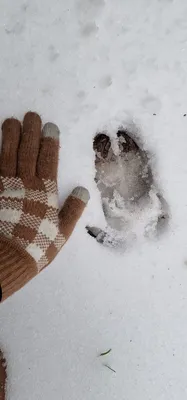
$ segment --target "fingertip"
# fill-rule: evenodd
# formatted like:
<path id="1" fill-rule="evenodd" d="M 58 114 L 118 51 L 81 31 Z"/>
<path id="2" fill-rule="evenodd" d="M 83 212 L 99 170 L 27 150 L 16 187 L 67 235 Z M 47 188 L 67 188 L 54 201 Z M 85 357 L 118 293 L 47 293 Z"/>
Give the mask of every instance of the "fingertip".
<path id="1" fill-rule="evenodd" d="M 35 112 L 31 111 L 28 111 L 24 116 L 24 120 L 27 119 L 37 119 L 41 121 L 41 118 L 39 114 Z"/>
<path id="2" fill-rule="evenodd" d="M 35 112 L 30 111 L 26 113 L 24 117 L 23 124 L 24 129 L 26 129 L 26 130 L 30 128 L 34 125 L 34 127 L 41 129 L 40 128 L 42 123 L 40 115 Z"/>
<path id="3" fill-rule="evenodd" d="M 86 188 L 79 186 L 77 187 L 72 191 L 71 196 L 72 196 L 80 200 L 84 203 L 87 204 L 90 199 L 90 195 L 88 190 Z"/>
<path id="4" fill-rule="evenodd" d="M 49 122 L 45 124 L 43 128 L 43 136 L 46 137 L 52 138 L 57 140 L 59 139 L 60 131 L 57 125 L 53 123 Z"/>
<path id="5" fill-rule="evenodd" d="M 11 128 L 21 129 L 21 124 L 19 120 L 15 118 L 11 117 L 13 118 L 9 118 L 3 121 L 2 125 L 2 129 L 3 131 Z"/>

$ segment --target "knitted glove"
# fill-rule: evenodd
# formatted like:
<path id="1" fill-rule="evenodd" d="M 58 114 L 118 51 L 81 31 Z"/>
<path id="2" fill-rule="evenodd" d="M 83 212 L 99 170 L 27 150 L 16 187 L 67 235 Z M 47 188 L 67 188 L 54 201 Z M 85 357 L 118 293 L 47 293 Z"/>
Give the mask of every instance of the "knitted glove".
<path id="1" fill-rule="evenodd" d="M 51 123 L 47 123 L 41 132 L 41 118 L 35 113 L 30 112 L 25 115 L 22 128 L 20 121 L 12 118 L 5 121 L 2 126 L 2 146 L 0 166 L 0 297 L 2 301 L 21 288 L 53 260 L 71 234 L 89 199 L 89 194 L 86 189 L 79 187 L 75 189 L 66 201 L 63 207 L 59 212 L 58 201 L 57 176 L 59 145 L 59 131 L 57 126 Z"/>
<path id="2" fill-rule="evenodd" d="M 0 400 L 5 400 L 5 396 L 6 382 L 7 377 L 6 366 L 6 362 L 2 353 L 0 349 Z"/>

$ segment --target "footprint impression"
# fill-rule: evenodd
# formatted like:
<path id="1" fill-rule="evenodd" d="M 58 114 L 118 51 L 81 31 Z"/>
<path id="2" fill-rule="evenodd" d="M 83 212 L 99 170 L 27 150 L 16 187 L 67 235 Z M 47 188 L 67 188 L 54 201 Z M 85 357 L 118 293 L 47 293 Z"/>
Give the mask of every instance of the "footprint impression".
<path id="1" fill-rule="evenodd" d="M 167 203 L 159 192 L 155 185 L 148 155 L 145 151 L 138 146 L 131 133 L 125 130 L 119 130 L 115 139 L 110 139 L 110 137 L 104 133 L 100 133 L 95 136 L 93 144 L 93 148 L 95 153 L 95 165 L 96 171 L 95 180 L 101 195 L 102 206 L 106 221 L 106 229 L 103 230 L 98 227 L 87 227 L 87 232 L 99 242 L 107 246 L 124 249 L 139 239 L 154 237 L 161 233 L 167 226 L 169 215 Z"/>

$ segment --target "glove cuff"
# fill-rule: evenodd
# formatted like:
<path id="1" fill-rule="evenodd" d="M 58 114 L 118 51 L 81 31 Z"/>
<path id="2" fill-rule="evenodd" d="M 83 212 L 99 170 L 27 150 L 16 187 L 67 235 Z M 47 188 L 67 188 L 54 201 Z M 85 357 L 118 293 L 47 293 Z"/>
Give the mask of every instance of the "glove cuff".
<path id="1" fill-rule="evenodd" d="M 8 239 L 0 235 L 0 301 L 3 301 L 14 293 L 20 289 L 28 282 L 38 273 L 35 261 L 24 249 L 20 248 L 19 244 L 14 240 Z"/>

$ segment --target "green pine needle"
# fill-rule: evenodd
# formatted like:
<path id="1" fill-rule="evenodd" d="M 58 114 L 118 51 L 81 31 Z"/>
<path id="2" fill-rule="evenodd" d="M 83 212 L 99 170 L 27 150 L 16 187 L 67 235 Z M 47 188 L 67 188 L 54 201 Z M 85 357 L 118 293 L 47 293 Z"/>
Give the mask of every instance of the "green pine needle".
<path id="1" fill-rule="evenodd" d="M 98 355 L 100 356 L 100 357 L 108 355 L 112 350 L 113 349 L 109 349 L 109 350 Z"/>

